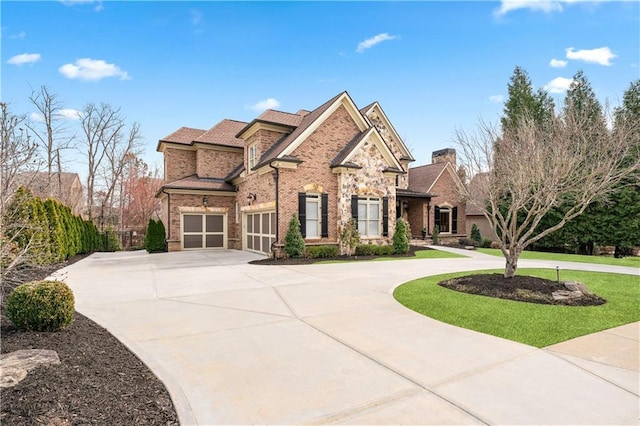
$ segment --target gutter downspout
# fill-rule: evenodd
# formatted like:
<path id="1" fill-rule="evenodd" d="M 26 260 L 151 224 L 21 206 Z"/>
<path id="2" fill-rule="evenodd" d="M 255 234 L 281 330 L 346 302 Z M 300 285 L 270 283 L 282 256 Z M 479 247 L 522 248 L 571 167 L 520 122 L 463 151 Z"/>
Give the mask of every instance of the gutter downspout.
<path id="1" fill-rule="evenodd" d="M 171 238 L 171 226 L 170 215 L 171 209 L 170 204 L 170 193 L 166 192 L 165 188 L 161 192 L 167 195 L 168 204 L 167 209 L 167 222 L 168 220 L 167 227 L 167 237 L 165 240 L 165 244 L 168 244 L 168 240 L 172 239 Z"/>
<path id="2" fill-rule="evenodd" d="M 274 171 L 273 177 L 275 184 L 275 222 L 276 220 L 275 229 L 275 240 L 271 248 L 274 260 L 276 257 L 276 246 L 279 241 L 279 168 L 273 166 L 271 161 L 269 165 Z"/>

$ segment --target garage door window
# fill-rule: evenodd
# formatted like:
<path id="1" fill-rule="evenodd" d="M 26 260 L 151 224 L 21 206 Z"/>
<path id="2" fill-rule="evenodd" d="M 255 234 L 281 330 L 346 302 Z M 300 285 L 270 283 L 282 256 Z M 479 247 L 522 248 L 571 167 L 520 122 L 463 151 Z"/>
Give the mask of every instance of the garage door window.
<path id="1" fill-rule="evenodd" d="M 275 212 L 263 212 L 259 213 L 247 214 L 246 241 L 246 249 L 265 253 L 269 253 L 271 249 L 271 245 L 275 242 Z"/>
<path id="2" fill-rule="evenodd" d="M 183 246 L 185 249 L 206 248 L 224 248 L 224 215 L 185 214 L 183 217 Z"/>

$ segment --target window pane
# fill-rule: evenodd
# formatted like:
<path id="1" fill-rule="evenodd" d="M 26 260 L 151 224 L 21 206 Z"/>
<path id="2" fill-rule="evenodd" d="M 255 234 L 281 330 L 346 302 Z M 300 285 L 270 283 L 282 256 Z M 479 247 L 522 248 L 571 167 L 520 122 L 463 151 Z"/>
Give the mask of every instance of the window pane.
<path id="1" fill-rule="evenodd" d="M 270 213 L 271 232 L 273 234 L 275 234 L 276 224 L 276 217 L 275 213 Z"/>
<path id="2" fill-rule="evenodd" d="M 185 235 L 183 236 L 184 240 L 184 248 L 202 248 L 202 235 Z"/>
<path id="3" fill-rule="evenodd" d="M 368 236 L 378 236 L 379 234 L 378 230 L 379 226 L 378 227 L 378 222 L 377 220 L 375 221 L 369 221 L 368 224 Z"/>
<path id="4" fill-rule="evenodd" d="M 256 233 L 260 233 L 260 214 L 254 214 L 253 217 L 253 232 Z"/>
<path id="5" fill-rule="evenodd" d="M 219 248 L 223 247 L 223 235 L 207 235 L 206 238 L 206 248 Z"/>
<path id="6" fill-rule="evenodd" d="M 202 215 L 184 215 L 183 219 L 184 221 L 184 232 L 202 232 Z"/>
<path id="7" fill-rule="evenodd" d="M 358 204 L 358 218 L 361 219 L 366 219 L 367 208 L 367 204 L 364 202 L 359 201 Z"/>
<path id="8" fill-rule="evenodd" d="M 247 235 L 247 249 L 253 249 L 253 237 L 249 235 Z"/>
<path id="9" fill-rule="evenodd" d="M 317 237 L 319 236 L 318 229 L 318 221 L 316 220 L 309 220 L 309 218 L 306 222 L 306 234 L 307 238 L 312 237 Z"/>
<path id="10" fill-rule="evenodd" d="M 367 224 L 366 220 L 358 220 L 358 230 L 361 235 L 367 235 Z"/>
<path id="11" fill-rule="evenodd" d="M 246 216 L 247 224 L 247 231 L 248 233 L 252 233 L 253 231 L 253 217 L 252 215 L 248 215 Z"/>
<path id="12" fill-rule="evenodd" d="M 253 249 L 259 251 L 260 251 L 260 237 L 256 236 L 254 236 L 253 239 Z"/>
<path id="13" fill-rule="evenodd" d="M 379 204 L 380 203 L 377 202 L 369 204 L 369 219 L 373 219 L 377 220 L 379 217 Z"/>
<path id="14" fill-rule="evenodd" d="M 318 217 L 318 202 L 314 200 L 307 200 L 306 203 L 306 215 L 307 219 L 317 219 Z"/>
<path id="15" fill-rule="evenodd" d="M 268 234 L 269 232 L 269 214 L 267 213 L 262 213 L 261 216 L 262 227 L 261 232 L 264 234 Z"/>
<path id="16" fill-rule="evenodd" d="M 263 252 L 267 252 L 270 251 L 269 240 L 269 238 L 267 237 L 262 237 L 262 250 Z"/>
<path id="17" fill-rule="evenodd" d="M 223 216 L 221 215 L 207 215 L 206 218 L 206 232 L 223 232 Z"/>

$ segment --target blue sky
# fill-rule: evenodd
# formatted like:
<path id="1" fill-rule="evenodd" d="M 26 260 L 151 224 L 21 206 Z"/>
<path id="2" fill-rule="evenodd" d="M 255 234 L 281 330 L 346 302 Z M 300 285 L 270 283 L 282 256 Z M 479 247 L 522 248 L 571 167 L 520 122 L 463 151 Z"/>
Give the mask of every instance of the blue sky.
<path id="1" fill-rule="evenodd" d="M 31 114 L 35 109 L 27 102 L 32 89 L 46 84 L 71 112 L 90 102 L 106 102 L 120 107 L 128 120 L 141 123 L 147 162 L 161 164 L 161 154 L 154 152 L 158 139 L 183 126 L 207 129 L 223 118 L 251 121 L 265 105 L 284 111 L 311 110 L 346 89 L 360 108 L 378 100 L 400 134 L 411 149 L 418 165 L 429 163 L 433 150 L 452 146 L 455 129 L 472 130 L 479 118 L 496 123 L 501 113 L 509 79 L 516 64 L 528 71 L 536 88 L 545 86 L 560 103 L 570 78 L 582 68 L 600 99 L 618 104 L 626 87 L 640 75 L 640 2 L 521 0 L 498 2 L 245 2 L 71 1 L 1 2 L 2 68 L 1 97 L 15 113 Z M 82 165 L 70 163 L 68 170 L 81 172 Z"/>

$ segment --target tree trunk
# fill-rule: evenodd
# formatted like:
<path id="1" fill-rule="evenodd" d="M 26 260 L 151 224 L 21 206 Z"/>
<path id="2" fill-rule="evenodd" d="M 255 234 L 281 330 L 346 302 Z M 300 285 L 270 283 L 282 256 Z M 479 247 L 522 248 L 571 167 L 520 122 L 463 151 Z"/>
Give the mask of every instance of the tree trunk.
<path id="1" fill-rule="evenodd" d="M 518 247 L 512 247 L 506 252 L 509 254 L 505 254 L 506 263 L 504 275 L 505 278 L 512 278 L 516 275 L 517 265 L 522 249 Z"/>

